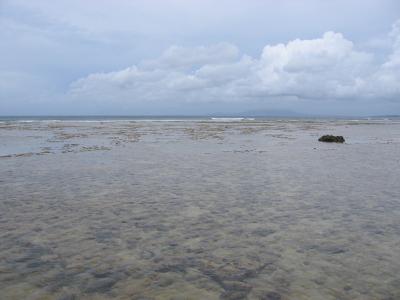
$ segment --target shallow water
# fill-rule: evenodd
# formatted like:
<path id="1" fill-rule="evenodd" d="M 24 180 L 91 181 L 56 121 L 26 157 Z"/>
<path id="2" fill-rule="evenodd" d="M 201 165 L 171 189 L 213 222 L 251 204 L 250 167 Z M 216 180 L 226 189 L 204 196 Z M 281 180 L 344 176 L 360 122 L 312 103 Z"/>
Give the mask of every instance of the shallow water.
<path id="1" fill-rule="evenodd" d="M 0 299 L 313 299 L 400 299 L 400 124 L 393 122 L 358 121 L 271 121 L 247 120 L 235 122 L 206 122 L 189 120 L 182 122 L 146 122 L 142 121 L 108 122 L 3 122 L 0 126 Z M 318 137 L 328 133 L 345 135 L 346 144 L 325 144 L 317 141 Z"/>

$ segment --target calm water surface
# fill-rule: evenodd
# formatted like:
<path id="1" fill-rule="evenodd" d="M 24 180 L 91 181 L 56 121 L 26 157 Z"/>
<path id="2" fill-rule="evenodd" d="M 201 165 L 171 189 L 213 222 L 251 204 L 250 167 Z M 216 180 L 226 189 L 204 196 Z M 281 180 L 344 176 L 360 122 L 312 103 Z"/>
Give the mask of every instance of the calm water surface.
<path id="1" fill-rule="evenodd" d="M 20 122 L 8 120 L 0 124 L 0 299 L 270 299 L 400 299 L 400 124 L 395 121 L 368 121 L 246 120 L 231 122 L 215 122 L 194 120 L 159 122 L 125 120 L 83 122 L 78 120 Z M 317 142 L 318 136 L 329 133 L 345 135 L 346 144 L 326 144 Z"/>

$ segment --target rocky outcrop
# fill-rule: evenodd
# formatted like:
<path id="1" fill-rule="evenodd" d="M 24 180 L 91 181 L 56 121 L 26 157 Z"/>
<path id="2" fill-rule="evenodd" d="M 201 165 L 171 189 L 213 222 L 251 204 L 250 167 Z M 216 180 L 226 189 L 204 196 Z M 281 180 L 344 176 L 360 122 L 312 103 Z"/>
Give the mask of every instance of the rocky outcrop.
<path id="1" fill-rule="evenodd" d="M 323 135 L 325 136 L 320 137 L 318 141 L 323 142 L 340 143 L 344 143 L 345 141 L 344 137 L 342 136 L 327 135 Z"/>

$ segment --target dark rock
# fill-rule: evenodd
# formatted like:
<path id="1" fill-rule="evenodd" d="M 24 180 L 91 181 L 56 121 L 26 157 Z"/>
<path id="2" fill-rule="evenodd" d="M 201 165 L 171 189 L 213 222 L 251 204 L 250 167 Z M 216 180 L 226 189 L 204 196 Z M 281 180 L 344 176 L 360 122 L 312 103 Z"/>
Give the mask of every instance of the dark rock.
<path id="1" fill-rule="evenodd" d="M 344 143 L 345 141 L 345 140 L 343 136 L 324 135 L 317 140 L 321 142 L 325 142 Z"/>
<path id="2" fill-rule="evenodd" d="M 322 250 L 325 252 L 331 254 L 339 254 L 347 252 L 347 250 L 343 248 L 339 247 L 329 247 Z"/>
<path id="3" fill-rule="evenodd" d="M 204 269 L 203 274 L 208 277 L 216 283 L 223 288 L 224 288 L 224 284 L 222 279 L 220 277 L 215 271 L 211 270 L 205 270 Z"/>
<path id="4" fill-rule="evenodd" d="M 281 300 L 282 298 L 280 294 L 276 292 L 272 291 L 266 293 L 259 299 L 264 300 Z"/>
<path id="5" fill-rule="evenodd" d="M 145 259 L 147 260 L 153 258 L 155 255 L 152 251 L 148 250 L 144 250 L 139 253 L 141 254 L 139 254 L 141 259 Z"/>
<path id="6" fill-rule="evenodd" d="M 178 264 L 176 265 L 165 265 L 157 269 L 157 271 L 162 273 L 173 272 L 179 273 L 180 272 L 186 272 L 186 266 L 184 265 Z"/>
<path id="7" fill-rule="evenodd" d="M 47 279 L 45 282 L 46 289 L 53 292 L 57 291 L 63 287 L 65 287 L 69 286 L 73 283 L 75 278 L 76 272 L 67 271 L 63 270 L 58 273 L 51 278 Z"/>
<path id="8" fill-rule="evenodd" d="M 39 268 L 45 265 L 47 263 L 40 260 L 36 260 L 34 261 L 29 262 L 26 266 L 28 268 Z"/>
<path id="9" fill-rule="evenodd" d="M 251 290 L 252 286 L 244 282 L 236 281 L 225 281 L 224 284 L 224 288 L 227 290 L 229 290 L 234 291 L 232 290 L 239 291 L 248 292 Z"/>
<path id="10" fill-rule="evenodd" d="M 174 282 L 175 281 L 171 278 L 167 277 L 163 277 L 158 280 L 158 285 L 161 287 L 166 287 L 172 285 Z"/>
<path id="11" fill-rule="evenodd" d="M 352 287 L 348 285 L 346 285 L 346 287 L 345 285 L 343 289 L 346 291 L 348 291 L 352 290 Z"/>
<path id="12" fill-rule="evenodd" d="M 35 257 L 31 255 L 23 255 L 25 256 L 16 257 L 18 258 L 14 259 L 14 262 L 17 263 L 24 263 L 34 259 Z"/>
<path id="13" fill-rule="evenodd" d="M 95 237 L 96 241 L 100 243 L 105 242 L 106 242 L 112 239 L 113 235 L 114 234 L 110 231 L 100 231 L 95 233 Z"/>
<path id="14" fill-rule="evenodd" d="M 275 230 L 271 229 L 266 229 L 260 228 L 255 230 L 251 233 L 253 234 L 261 237 L 266 237 L 270 235 L 275 233 Z"/>
<path id="15" fill-rule="evenodd" d="M 76 300 L 79 298 L 74 294 L 68 293 L 64 293 L 58 298 L 56 299 L 59 300 Z"/>
<path id="16" fill-rule="evenodd" d="M 325 245 L 308 245 L 303 248 L 307 251 L 310 250 L 318 251 L 323 253 L 332 254 L 339 254 L 347 252 L 348 250 L 340 246 L 331 245 L 333 246 Z"/>
<path id="17" fill-rule="evenodd" d="M 116 279 L 112 278 L 103 278 L 96 280 L 88 285 L 86 289 L 86 292 L 91 293 L 101 293 L 108 292 L 114 286 L 117 281 Z"/>
<path id="18" fill-rule="evenodd" d="M 100 272 L 95 271 L 91 273 L 93 274 L 92 275 L 96 278 L 107 278 L 112 276 L 114 274 L 110 271 Z"/>
<path id="19" fill-rule="evenodd" d="M 246 299 L 248 294 L 247 292 L 237 291 L 227 291 L 223 293 L 222 293 L 220 297 L 221 299 L 228 300 L 239 300 Z"/>
<path id="20" fill-rule="evenodd" d="M 324 285 L 326 283 L 326 279 L 324 278 L 317 278 L 313 280 L 316 284 L 320 285 Z"/>

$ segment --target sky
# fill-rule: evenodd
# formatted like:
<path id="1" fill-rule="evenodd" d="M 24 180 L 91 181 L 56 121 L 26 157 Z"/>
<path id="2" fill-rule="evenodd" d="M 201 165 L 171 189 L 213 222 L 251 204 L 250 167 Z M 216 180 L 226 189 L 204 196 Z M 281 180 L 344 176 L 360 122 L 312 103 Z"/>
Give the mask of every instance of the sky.
<path id="1" fill-rule="evenodd" d="M 319 115 L 373 115 L 400 114 L 400 0 L 280 0 L 92 0 L 0 0 L 0 115 L 172 115 L 231 114 L 260 111 L 271 112 L 294 112 Z"/>

